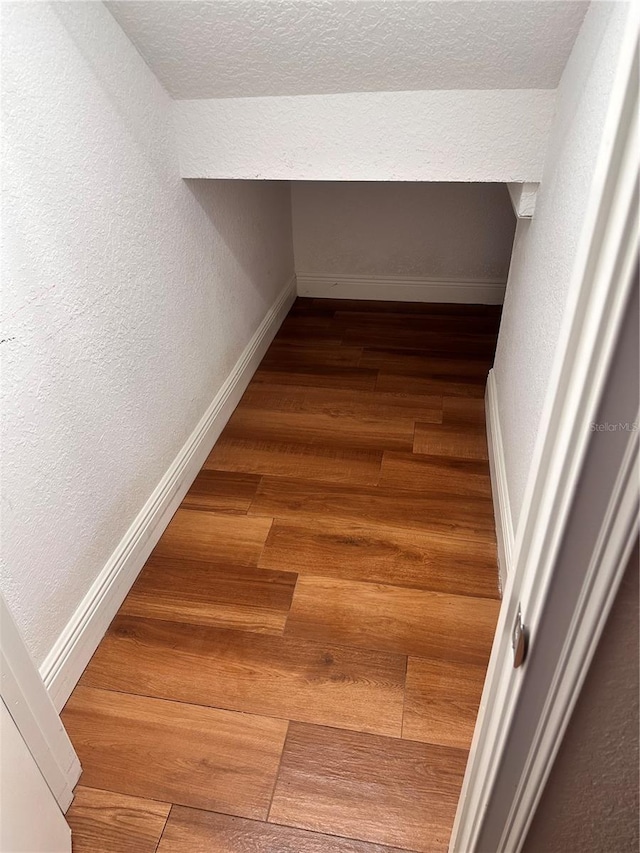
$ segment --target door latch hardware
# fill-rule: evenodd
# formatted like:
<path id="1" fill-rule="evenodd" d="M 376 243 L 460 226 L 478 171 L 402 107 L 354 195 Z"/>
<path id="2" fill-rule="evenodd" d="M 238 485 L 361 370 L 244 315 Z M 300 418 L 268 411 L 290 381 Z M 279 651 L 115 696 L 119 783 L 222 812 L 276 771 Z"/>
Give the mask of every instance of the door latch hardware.
<path id="1" fill-rule="evenodd" d="M 519 604 L 517 614 L 512 634 L 512 646 L 514 658 L 513 664 L 515 669 L 519 667 L 523 664 L 527 655 L 528 647 L 528 632 L 522 621 L 522 616 L 521 607 Z"/>

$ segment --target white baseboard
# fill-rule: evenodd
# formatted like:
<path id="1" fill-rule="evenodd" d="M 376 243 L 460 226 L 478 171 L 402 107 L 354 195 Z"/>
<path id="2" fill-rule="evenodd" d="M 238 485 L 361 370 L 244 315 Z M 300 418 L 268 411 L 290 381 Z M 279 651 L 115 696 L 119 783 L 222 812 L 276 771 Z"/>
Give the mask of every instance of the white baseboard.
<path id="1" fill-rule="evenodd" d="M 480 304 L 503 304 L 506 282 L 499 280 L 463 280 L 459 279 L 387 276 L 324 275 L 297 273 L 298 295 L 306 297 L 418 302 L 438 302 Z"/>
<path id="2" fill-rule="evenodd" d="M 240 399 L 246 387 L 295 299 L 295 275 L 283 289 L 246 347 L 231 373 L 104 567 L 59 637 L 40 668 L 40 674 L 57 709 L 63 707 L 125 597 L 172 516 L 176 510 Z"/>
<path id="3" fill-rule="evenodd" d="M 514 533 L 506 473 L 504 453 L 499 416 L 497 393 L 494 371 L 490 370 L 488 377 L 485 402 L 490 471 L 498 547 L 498 559 L 501 589 L 505 588 L 507 576 L 511 569 L 514 539 Z"/>

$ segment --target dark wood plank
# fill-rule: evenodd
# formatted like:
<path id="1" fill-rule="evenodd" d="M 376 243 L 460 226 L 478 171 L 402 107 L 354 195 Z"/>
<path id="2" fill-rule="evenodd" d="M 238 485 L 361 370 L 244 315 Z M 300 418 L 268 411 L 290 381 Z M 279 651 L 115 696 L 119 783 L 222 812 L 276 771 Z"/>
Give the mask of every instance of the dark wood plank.
<path id="1" fill-rule="evenodd" d="M 423 328 L 411 328 L 409 323 L 403 327 L 385 327 L 381 324 L 377 327 L 364 327 L 360 324 L 351 324 L 347 321 L 344 325 L 342 341 L 345 346 L 359 346 L 365 348 L 385 348 L 405 350 L 416 350 L 424 354 L 464 353 L 466 358 L 490 358 L 494 355 L 497 339 L 497 333 L 484 333 L 463 330 L 451 323 L 445 328 L 436 323 L 424 324 Z"/>
<path id="2" fill-rule="evenodd" d="M 495 542 L 466 538 L 459 538 L 401 528 L 344 523 L 338 520 L 318 518 L 312 521 L 293 517 L 287 520 L 275 519 L 259 562 L 263 568 L 282 568 L 300 573 L 402 586 L 414 587 L 462 595 L 498 598 L 498 578 Z"/>
<path id="3" fill-rule="evenodd" d="M 459 537 L 472 538 L 493 542 L 495 538 L 493 507 L 490 498 L 466 497 L 436 493 L 424 493 L 322 482 L 310 483 L 295 479 L 264 477 L 249 511 L 249 516 L 277 517 L 281 519 L 307 519 L 330 518 L 349 523 L 380 524 L 417 530 L 437 532 Z"/>
<path id="4" fill-rule="evenodd" d="M 462 459 L 421 455 L 414 453 L 385 452 L 383 456 L 379 482 L 380 488 L 403 489 L 442 493 L 462 496 L 490 498 L 492 494 L 488 462 L 484 460 Z"/>
<path id="5" fill-rule="evenodd" d="M 300 386 L 336 388 L 359 390 L 371 390 L 375 388 L 378 371 L 372 369 L 346 368 L 342 367 L 303 365 L 297 363 L 281 369 L 260 367 L 253 376 L 252 382 L 257 383 L 282 384 L 292 384 Z"/>
<path id="6" fill-rule="evenodd" d="M 403 731 L 404 738 L 466 749 L 470 748 L 487 667 L 448 661 L 409 658 L 408 666 Z"/>
<path id="7" fill-rule="evenodd" d="M 331 319 L 326 318 L 324 322 L 336 329 L 352 329 L 366 331 L 383 335 L 392 332 L 402 346 L 403 342 L 401 335 L 395 334 L 406 330 L 410 333 L 421 332 L 435 332 L 439 334 L 446 332 L 454 334 L 485 334 L 494 336 L 498 333 L 499 323 L 495 318 L 488 315 L 465 313 L 450 314 L 438 313 L 434 310 L 423 313 L 403 312 L 400 307 L 398 312 L 384 314 L 354 310 L 336 310 Z M 417 349 L 422 348 L 418 344 Z"/>
<path id="8" fill-rule="evenodd" d="M 502 305 L 494 305 L 459 303 L 435 303 L 370 300 L 326 298 L 313 298 L 313 302 L 308 307 L 309 311 L 340 312 L 352 312 L 363 313 L 367 312 L 384 315 L 405 314 L 418 314 L 436 316 L 486 316 L 495 317 L 498 324 L 502 309 Z"/>
<path id="9" fill-rule="evenodd" d="M 443 422 L 447 425 L 460 425 L 475 428 L 480 432 L 484 432 L 486 421 L 484 400 L 474 399 L 466 399 L 455 396 L 454 397 L 446 396 L 443 400 Z"/>
<path id="10" fill-rule="evenodd" d="M 340 413 L 317 413 L 269 411 L 239 407 L 231 417 L 223 433 L 224 438 L 278 442 L 285 444 L 297 444 L 381 452 L 386 449 L 412 450 L 415 420 L 409 416 L 392 418 L 373 416 L 368 418 Z M 439 410 L 438 419 L 442 418 Z"/>
<path id="11" fill-rule="evenodd" d="M 294 477 L 300 477 L 307 480 L 320 480 L 375 485 L 378 481 L 383 452 L 335 447 L 312 446 L 299 443 L 286 443 L 249 437 L 243 438 L 228 437 L 225 433 L 218 441 L 205 463 L 205 468 L 233 471 L 249 471 L 255 474 Z"/>
<path id="12" fill-rule="evenodd" d="M 208 562 L 165 558 L 154 556 L 147 563 L 120 609 L 121 614 L 203 625 L 242 629 L 258 633 L 279 634 L 283 632 L 297 576 L 292 572 L 262 570 L 251 567 L 213 564 Z"/>
<path id="13" fill-rule="evenodd" d="M 155 853 L 159 841 L 167 820 L 171 804 L 80 786 L 76 788 L 73 802 L 65 817 L 71 828 L 73 853 Z"/>
<path id="14" fill-rule="evenodd" d="M 333 307 L 324 304 L 324 300 L 316 300 L 310 297 L 302 297 L 298 296 L 291 308 L 288 316 L 293 317 L 333 317 L 334 311 Z"/>
<path id="15" fill-rule="evenodd" d="M 325 366 L 358 368 L 362 353 L 362 348 L 358 347 L 330 346 L 319 344 L 298 344 L 286 341 L 273 342 L 260 365 L 265 369 L 279 369 L 303 366 Z"/>
<path id="16" fill-rule="evenodd" d="M 450 660 L 483 665 L 488 661 L 499 611 L 499 602 L 491 599 L 460 596 L 437 592 L 300 574 L 285 630 L 285 635 L 422 657 Z"/>
<path id="17" fill-rule="evenodd" d="M 246 473 L 207 470 L 206 466 L 199 473 L 181 504 L 183 508 L 197 509 L 236 514 L 245 514 L 254 496 L 261 477 Z"/>
<path id="18" fill-rule="evenodd" d="M 423 853 L 442 853 L 446 852 L 466 762 L 466 751 L 419 743 L 292 723 L 288 734 L 269 818 L 273 822 L 405 848 Z"/>
<path id="19" fill-rule="evenodd" d="M 154 555 L 176 559 L 191 559 L 242 565 L 255 565 L 259 557 L 272 521 L 266 518 L 252 518 L 179 508 L 153 551 Z"/>
<path id="20" fill-rule="evenodd" d="M 269 637 L 255 634 L 117 616 L 83 676 L 82 683 L 90 686 L 287 719 L 293 719 L 400 737 L 406 663 L 404 656 L 359 649 L 342 648 L 331 643 L 315 643 L 288 637 Z"/>
<path id="21" fill-rule="evenodd" d="M 287 724 L 279 720 L 78 686 L 74 691 L 61 716 L 83 766 L 82 785 L 147 798 L 263 819 L 267 814 L 286 732 Z"/>
<path id="22" fill-rule="evenodd" d="M 376 384 L 376 390 L 411 394 L 442 395 L 480 398 L 484 399 L 486 378 L 476 379 L 453 375 L 445 375 L 441 377 L 426 377 L 401 375 L 380 371 Z"/>
<path id="23" fill-rule="evenodd" d="M 386 373 L 421 377 L 431 379 L 444 379 L 454 382 L 485 382 L 491 365 L 491 359 L 471 359 L 460 357 L 437 357 L 429 353 L 406 352 L 401 350 L 369 348 L 364 350 L 359 366 L 363 368 L 376 369 Z"/>
<path id="24" fill-rule="evenodd" d="M 199 810 L 173 807 L 157 853 L 407 853 L 395 848 L 318 833 Z"/>
<path id="25" fill-rule="evenodd" d="M 274 340 L 278 342 L 288 342 L 306 345 L 310 344 L 319 345 L 340 346 L 342 337 L 341 330 L 334 324 L 332 312 L 327 316 L 316 316 L 312 315 L 302 316 L 295 316 L 289 315 L 282 324 Z"/>
<path id="26" fill-rule="evenodd" d="M 436 456 L 453 457 L 465 459 L 488 460 L 487 440 L 485 432 L 474 427 L 454 424 L 450 425 L 442 424 L 434 428 L 433 424 L 418 422 L 415 427 L 415 434 L 413 448 L 413 453 Z"/>

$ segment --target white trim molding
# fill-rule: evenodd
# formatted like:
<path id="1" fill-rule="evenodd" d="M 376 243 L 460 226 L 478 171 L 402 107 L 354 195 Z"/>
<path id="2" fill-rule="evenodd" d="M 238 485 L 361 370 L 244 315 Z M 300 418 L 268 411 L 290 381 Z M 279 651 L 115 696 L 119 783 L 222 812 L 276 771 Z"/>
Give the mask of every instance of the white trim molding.
<path id="1" fill-rule="evenodd" d="M 297 273 L 298 295 L 308 297 L 412 302 L 424 302 L 482 304 L 503 304 L 506 282 L 500 279 L 467 279 L 400 276 L 371 276 Z"/>
<path id="2" fill-rule="evenodd" d="M 81 774 L 80 762 L 36 667 L 27 649 L 3 596 L 0 593 L 0 695 L 7 709 L 29 749 L 48 786 L 63 812 L 67 810 L 73 799 L 73 789 Z"/>
<path id="3" fill-rule="evenodd" d="M 287 283 L 257 329 L 225 382 L 98 576 L 40 667 L 40 674 L 57 709 L 63 707 L 125 597 L 222 431 L 295 299 L 295 275 Z"/>
<path id="4" fill-rule="evenodd" d="M 507 185 L 513 209 L 515 214 L 518 219 L 531 219 L 534 213 L 537 197 L 539 187 L 539 183 L 508 183 Z"/>
<path id="5" fill-rule="evenodd" d="M 488 377 L 485 401 L 488 449 L 492 494 L 496 527 L 500 584 L 501 592 L 505 589 L 507 579 L 511 566 L 514 542 L 514 534 L 508 487 L 506 467 L 500 422 L 496 383 L 494 371 L 490 370 Z"/>

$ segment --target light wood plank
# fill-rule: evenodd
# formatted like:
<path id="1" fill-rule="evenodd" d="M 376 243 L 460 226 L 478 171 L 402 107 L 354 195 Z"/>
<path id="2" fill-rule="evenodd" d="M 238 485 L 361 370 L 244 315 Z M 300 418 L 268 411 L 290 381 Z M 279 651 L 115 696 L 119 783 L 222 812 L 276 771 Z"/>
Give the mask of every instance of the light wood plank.
<path id="1" fill-rule="evenodd" d="M 78 686 L 64 709 L 62 718 L 83 766 L 82 785 L 136 796 L 256 818 L 266 817 L 288 724 L 279 720 Z"/>
<path id="2" fill-rule="evenodd" d="M 436 592 L 329 578 L 301 575 L 298 581 L 285 631 L 286 635 L 382 650 L 403 654 L 486 665 L 489 657 L 499 610 L 499 602 L 495 600 L 452 595 Z"/>
<path id="3" fill-rule="evenodd" d="M 154 550 L 153 555 L 177 559 L 189 559 L 222 562 L 239 565 L 255 565 L 259 557 L 272 521 L 266 518 L 251 518 L 184 509 L 179 509 L 172 519 Z"/>
<path id="4" fill-rule="evenodd" d="M 306 519 L 331 518 L 344 522 L 374 525 L 378 524 L 446 534 L 452 536 L 495 542 L 493 507 L 490 498 L 466 497 L 436 493 L 422 493 L 363 486 L 355 486 L 323 482 L 309 483 L 295 479 L 264 477 L 248 515 L 284 519 Z"/>
<path id="5" fill-rule="evenodd" d="M 383 456 L 379 484 L 381 488 L 404 489 L 445 493 L 462 496 L 491 498 L 491 483 L 488 463 L 484 460 L 470 460 L 445 457 L 420 455 L 416 453 L 385 452 Z"/>
<path id="6" fill-rule="evenodd" d="M 465 749 L 470 748 L 487 667 L 448 661 L 426 660 L 411 657 L 408 662 L 403 734 L 405 738 Z"/>
<path id="7" fill-rule="evenodd" d="M 243 473 L 207 470 L 206 466 L 200 471 L 181 504 L 183 508 L 198 509 L 226 513 L 245 514 L 254 496 L 261 478 L 250 473 Z"/>
<path id="8" fill-rule="evenodd" d="M 478 429 L 461 426 L 441 424 L 434 428 L 433 424 L 418 422 L 415 427 L 415 434 L 413 448 L 413 453 L 436 456 L 453 457 L 465 459 L 488 460 L 488 454 L 486 434 Z"/>
<path id="9" fill-rule="evenodd" d="M 171 804 L 80 786 L 76 787 L 73 803 L 65 816 L 71 828 L 73 853 L 155 853 L 171 808 Z"/>
<path id="10" fill-rule="evenodd" d="M 423 853 L 444 853 L 447 848 L 466 761 L 466 752 L 449 748 L 292 723 L 289 730 L 269 818 L 273 822 L 405 848 Z"/>
<path id="11" fill-rule="evenodd" d="M 289 827 L 181 807 L 174 807 L 157 853 L 231 853 L 407 853 L 398 849 Z"/>
<path id="12" fill-rule="evenodd" d="M 258 633 L 281 634 L 284 628 L 297 576 L 292 572 L 259 570 L 251 567 L 220 565 L 199 561 L 170 559 L 154 556 L 147 563 L 124 602 L 119 612 L 123 614 L 203 625 L 242 629 Z"/>
<path id="13" fill-rule="evenodd" d="M 288 637 L 269 637 L 239 632 L 117 616 L 82 678 L 84 685 L 257 714 L 399 736 L 401 731 L 406 661 L 403 656 L 362 649 L 343 648 L 331 643 L 315 643 Z"/>
<path id="14" fill-rule="evenodd" d="M 370 419 L 386 419 L 407 418 L 435 423 L 442 423 L 442 397 L 353 390 L 299 387 L 291 385 L 265 385 L 257 383 L 248 387 L 239 406 L 243 408 L 258 409 L 268 412 L 292 412 L 321 415 L 327 414 L 335 418 L 358 418 L 366 422 Z"/>
<path id="15" fill-rule="evenodd" d="M 337 482 L 359 483 L 365 485 L 375 485 L 379 477 L 382 455 L 381 451 L 366 451 L 336 447 L 310 446 L 298 443 L 290 444 L 253 438 L 229 438 L 223 435 L 219 440 L 205 463 L 205 467 L 231 471 L 249 471 L 255 474 L 280 476 Z"/>
<path id="16" fill-rule="evenodd" d="M 312 521 L 293 517 L 285 520 L 275 519 L 259 562 L 259 566 L 272 569 L 277 567 L 300 573 L 434 590 L 454 594 L 498 598 L 498 580 L 496 547 L 494 542 L 470 538 L 456 538 L 440 534 L 379 525 L 351 524 L 332 519 L 319 518 Z"/>
<path id="17" fill-rule="evenodd" d="M 225 438 L 279 442 L 285 444 L 299 444 L 381 452 L 386 449 L 406 450 L 412 451 L 415 420 L 409 416 L 393 418 L 371 416 L 367 418 L 335 412 L 314 413 L 269 411 L 239 407 L 231 417 L 223 433 Z M 438 418 L 442 419 L 439 411 Z"/>

